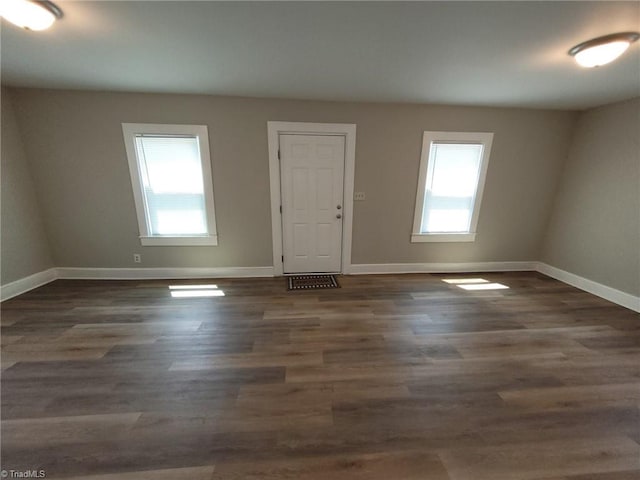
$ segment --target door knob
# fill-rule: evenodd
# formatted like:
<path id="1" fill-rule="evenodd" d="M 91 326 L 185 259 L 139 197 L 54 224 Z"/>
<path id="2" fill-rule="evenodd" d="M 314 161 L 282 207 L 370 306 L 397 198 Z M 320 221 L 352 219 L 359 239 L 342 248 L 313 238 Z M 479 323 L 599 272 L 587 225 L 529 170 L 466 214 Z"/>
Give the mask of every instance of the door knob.
<path id="1" fill-rule="evenodd" d="M 337 208 L 339 210 L 342 208 L 341 205 L 337 205 L 336 209 Z"/>
<path id="2" fill-rule="evenodd" d="M 338 219 L 342 218 L 342 215 L 341 214 L 337 214 L 336 217 Z"/>

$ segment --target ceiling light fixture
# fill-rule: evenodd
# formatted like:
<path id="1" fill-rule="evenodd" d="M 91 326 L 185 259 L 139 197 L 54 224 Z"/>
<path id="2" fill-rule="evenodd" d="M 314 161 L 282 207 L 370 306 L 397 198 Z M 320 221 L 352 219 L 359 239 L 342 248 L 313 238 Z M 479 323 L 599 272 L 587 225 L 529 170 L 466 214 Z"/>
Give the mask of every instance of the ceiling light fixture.
<path id="1" fill-rule="evenodd" d="M 0 3 L 0 17 L 4 18 L 8 21 L 24 29 L 37 31 L 47 29 L 58 19 L 63 18 L 63 13 L 61 9 L 50 1 L 22 0 L 2 0 Z"/>
<path id="2" fill-rule="evenodd" d="M 569 50 L 568 54 L 574 57 L 577 63 L 582 66 L 589 68 L 601 66 L 611 62 L 617 58 L 625 52 L 631 44 L 640 38 L 640 34 L 636 32 L 621 32 L 592 39 L 575 46 Z"/>

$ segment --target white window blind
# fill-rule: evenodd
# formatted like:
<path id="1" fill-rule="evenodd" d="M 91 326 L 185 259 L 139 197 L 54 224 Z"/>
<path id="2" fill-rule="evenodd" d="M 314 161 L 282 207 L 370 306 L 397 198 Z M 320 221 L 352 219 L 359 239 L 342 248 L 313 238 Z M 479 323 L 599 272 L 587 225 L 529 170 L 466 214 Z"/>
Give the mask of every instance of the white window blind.
<path id="1" fill-rule="evenodd" d="M 430 156 L 427 174 L 421 233 L 456 233 L 469 232 L 474 206 L 482 158 L 483 144 L 475 144 L 431 143 Z"/>
<path id="2" fill-rule="evenodd" d="M 144 124 L 123 123 L 122 127 L 130 174 L 141 245 L 146 246 L 214 246 L 218 244 L 215 216 L 212 167 L 207 126 L 202 125 Z"/>
<path id="3" fill-rule="evenodd" d="M 135 141 L 139 165 L 149 232 L 153 236 L 179 236 L 184 235 L 195 236 L 208 234 L 205 195 L 200 152 L 197 136 L 177 136 L 137 135 Z"/>

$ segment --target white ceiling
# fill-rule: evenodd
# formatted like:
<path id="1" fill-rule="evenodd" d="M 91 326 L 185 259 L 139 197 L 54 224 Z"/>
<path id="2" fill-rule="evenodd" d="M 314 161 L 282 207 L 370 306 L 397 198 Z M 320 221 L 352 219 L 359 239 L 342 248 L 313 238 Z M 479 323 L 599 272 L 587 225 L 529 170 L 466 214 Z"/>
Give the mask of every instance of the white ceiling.
<path id="1" fill-rule="evenodd" d="M 3 21 L 1 41 L 2 84 L 14 86 L 125 91 L 188 93 L 336 100 L 381 101 L 583 109 L 640 95 L 640 41 L 615 63 L 589 71 L 578 67 L 566 53 L 570 47 L 590 38 L 620 31 L 640 31 L 640 2 L 296 2 L 82 1 L 58 1 L 66 16 L 46 33 L 23 31 Z"/>

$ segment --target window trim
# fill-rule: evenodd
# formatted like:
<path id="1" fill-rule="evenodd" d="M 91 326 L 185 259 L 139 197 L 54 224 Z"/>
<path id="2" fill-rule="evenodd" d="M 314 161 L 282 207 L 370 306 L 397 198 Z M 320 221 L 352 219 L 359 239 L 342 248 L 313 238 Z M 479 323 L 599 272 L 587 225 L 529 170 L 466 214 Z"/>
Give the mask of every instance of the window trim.
<path id="1" fill-rule="evenodd" d="M 218 238 L 216 226 L 211 161 L 208 132 L 207 126 L 203 125 L 142 124 L 136 123 L 122 123 L 122 127 L 132 186 L 141 246 L 218 246 Z M 141 178 L 135 144 L 135 136 L 140 135 L 186 135 L 198 137 L 203 179 L 208 235 L 151 235 L 147 218 Z"/>
<path id="2" fill-rule="evenodd" d="M 478 220 L 484 189 L 494 133 L 487 132 L 446 132 L 424 131 L 423 138 L 415 206 L 411 243 L 432 242 L 475 242 Z M 470 143 L 483 145 L 480 170 L 471 220 L 468 232 L 451 232 L 425 233 L 421 232 L 421 227 L 424 210 L 424 202 L 426 190 L 426 182 L 431 150 L 431 145 L 435 142 Z"/>

